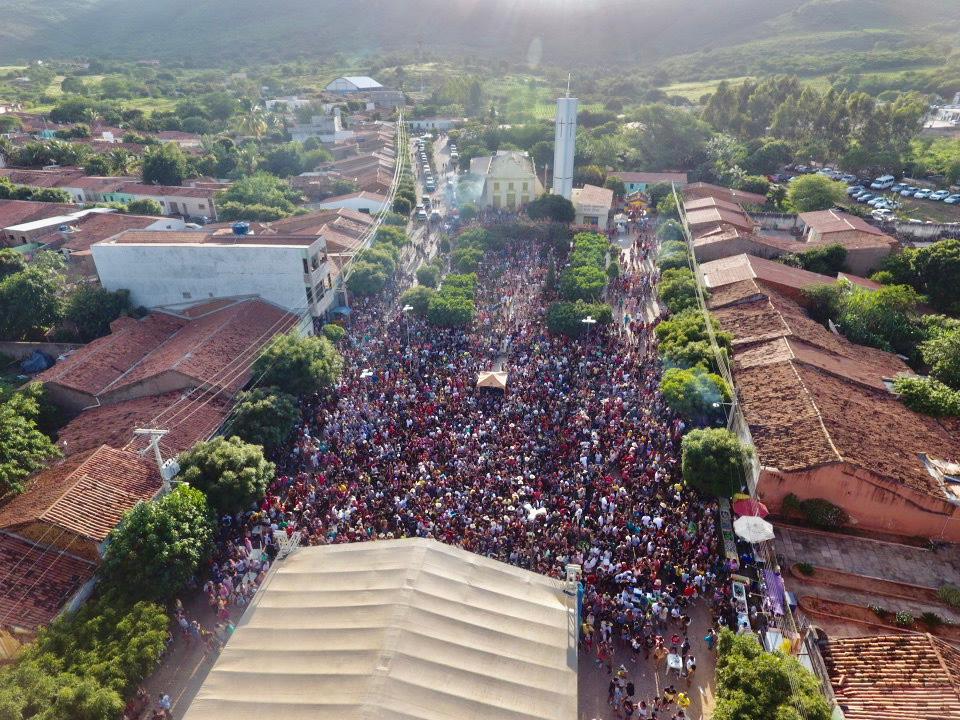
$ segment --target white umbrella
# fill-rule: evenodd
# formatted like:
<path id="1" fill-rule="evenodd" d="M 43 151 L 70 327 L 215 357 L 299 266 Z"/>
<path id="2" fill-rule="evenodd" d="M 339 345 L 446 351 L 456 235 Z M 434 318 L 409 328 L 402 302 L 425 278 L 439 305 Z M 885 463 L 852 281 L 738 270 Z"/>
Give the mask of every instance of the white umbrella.
<path id="1" fill-rule="evenodd" d="M 774 528 L 769 522 L 758 516 L 742 516 L 735 520 L 733 524 L 734 530 L 738 536 L 751 543 L 758 543 L 775 539 Z"/>

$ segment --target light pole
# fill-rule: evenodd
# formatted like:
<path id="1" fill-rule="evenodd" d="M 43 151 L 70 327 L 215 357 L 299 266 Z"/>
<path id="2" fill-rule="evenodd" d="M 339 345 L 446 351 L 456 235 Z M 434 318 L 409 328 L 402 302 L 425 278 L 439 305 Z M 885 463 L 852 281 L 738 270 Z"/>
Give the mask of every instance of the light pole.
<path id="1" fill-rule="evenodd" d="M 592 315 L 588 315 L 580 321 L 587 326 L 587 331 L 589 332 L 593 325 L 597 324 L 598 321 L 591 316 Z"/>

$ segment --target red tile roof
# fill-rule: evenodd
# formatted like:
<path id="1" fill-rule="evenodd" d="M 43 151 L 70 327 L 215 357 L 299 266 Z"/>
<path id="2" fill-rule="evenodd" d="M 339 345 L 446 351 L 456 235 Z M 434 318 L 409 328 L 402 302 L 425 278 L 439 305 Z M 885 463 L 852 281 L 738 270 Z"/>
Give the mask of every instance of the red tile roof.
<path id="1" fill-rule="evenodd" d="M 736 190 L 708 183 L 698 182 L 687 185 L 683 192 L 685 198 L 693 198 L 712 197 L 740 204 L 751 204 L 762 205 L 766 203 L 766 197 L 759 194 Z"/>
<path id="2" fill-rule="evenodd" d="M 108 402 L 112 393 L 166 373 L 177 373 L 197 383 L 223 386 L 231 392 L 243 386 L 249 377 L 248 370 L 239 372 L 274 335 L 288 330 L 296 324 L 296 316 L 258 299 L 237 300 L 224 308 L 221 303 L 205 307 L 207 312 L 195 309 L 190 316 L 179 317 L 163 312 L 153 312 L 141 321 L 123 317 L 114 324 L 110 335 L 97 339 L 37 376 L 39 382 L 57 384 Z"/>
<path id="3" fill-rule="evenodd" d="M 76 205 L 61 203 L 49 203 L 18 200 L 0 200 L 0 228 L 4 228 L 25 223 L 71 213 L 79 210 Z"/>
<path id="4" fill-rule="evenodd" d="M 613 190 L 592 185 L 587 184 L 580 188 L 574 188 L 572 192 L 572 200 L 574 205 L 601 206 L 610 207 L 613 203 L 614 195 Z"/>
<path id="5" fill-rule="evenodd" d="M 119 187 L 118 192 L 134 195 L 141 195 L 153 197 L 162 196 L 173 196 L 199 198 L 212 198 L 216 191 L 211 188 L 176 186 L 152 185 L 148 185 L 140 183 L 128 183 Z"/>
<path id="6" fill-rule="evenodd" d="M 54 170 L 39 170 L 15 168 L 0 168 L 0 177 L 6 177 L 14 184 L 25 185 L 35 187 L 58 187 L 62 185 L 70 185 L 69 181 L 74 180 L 85 175 L 84 171 L 79 168 L 64 167 Z"/>
<path id="7" fill-rule="evenodd" d="M 755 278 L 773 284 L 797 289 L 801 289 L 819 284 L 833 284 L 835 278 L 788 266 L 778 262 L 745 254 L 741 254 L 699 264 L 705 287 L 714 288 L 747 279 Z"/>
<path id="8" fill-rule="evenodd" d="M 928 634 L 897 635 L 835 639 L 829 642 L 824 655 L 835 697 L 847 720 L 960 720 L 960 652 L 952 646 Z"/>
<path id="9" fill-rule="evenodd" d="M 81 413 L 58 432 L 58 444 L 67 456 L 85 453 L 104 444 L 137 451 L 145 449 L 149 441 L 146 437 L 133 435 L 133 429 L 156 426 L 170 431 L 160 439 L 160 447 L 164 458 L 177 455 L 210 435 L 219 428 L 230 409 L 231 399 L 224 393 L 217 395 L 200 391 L 185 391 L 145 397 L 92 408 Z"/>
<path id="10" fill-rule="evenodd" d="M 126 230 L 144 229 L 158 222 L 166 221 L 170 222 L 169 218 L 149 216 L 131 215 L 116 213 L 91 213 L 70 224 L 73 229 L 61 247 L 74 252 L 89 250 L 92 244 L 105 240 Z"/>
<path id="11" fill-rule="evenodd" d="M 833 209 L 821 211 L 802 213 L 797 216 L 806 226 L 823 234 L 838 232 L 846 232 L 854 230 L 873 235 L 886 236 L 882 231 L 857 216 Z"/>
<path id="12" fill-rule="evenodd" d="M 139 502 L 153 498 L 161 488 L 162 481 L 154 459 L 104 445 L 93 451 L 67 459 L 37 474 L 23 493 L 13 499 L 0 510 L 0 529 L 12 530 L 25 524 L 38 522 L 71 532 L 98 543 L 103 541 L 126 513 Z"/>
<path id="13" fill-rule="evenodd" d="M 44 548 L 4 533 L 0 533 L 0 616 L 3 620 L 3 625 L 21 628 L 31 632 L 50 623 L 60 612 L 66 602 L 93 576 L 96 568 L 93 564 L 57 549 Z"/>

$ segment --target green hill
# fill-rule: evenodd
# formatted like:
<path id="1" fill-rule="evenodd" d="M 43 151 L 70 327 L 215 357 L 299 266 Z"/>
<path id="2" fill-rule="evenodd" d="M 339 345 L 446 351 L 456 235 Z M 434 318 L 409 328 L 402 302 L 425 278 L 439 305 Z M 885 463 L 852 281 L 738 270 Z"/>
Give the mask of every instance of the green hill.
<path id="1" fill-rule="evenodd" d="M 731 64 L 721 55 L 746 46 L 749 58 L 771 60 L 798 52 L 870 52 L 882 49 L 923 48 L 931 42 L 955 42 L 960 24 L 960 3 L 937 0 L 726 0 L 269 0 L 29 0 L 0 0 L 0 64 L 45 57 L 97 57 L 179 59 L 192 63 L 263 60 L 272 62 L 296 57 L 325 58 L 337 53 L 356 55 L 424 50 L 433 55 L 473 56 L 534 65 L 650 65 L 673 57 L 718 54 L 724 66 Z M 685 65 L 687 73 L 698 72 L 695 62 Z"/>

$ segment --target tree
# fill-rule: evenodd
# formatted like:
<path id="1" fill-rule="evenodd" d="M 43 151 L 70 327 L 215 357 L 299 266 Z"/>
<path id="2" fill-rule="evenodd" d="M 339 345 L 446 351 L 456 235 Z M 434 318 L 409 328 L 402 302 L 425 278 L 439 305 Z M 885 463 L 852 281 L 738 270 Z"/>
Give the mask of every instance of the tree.
<path id="1" fill-rule="evenodd" d="M 0 281 L 9 276 L 18 273 L 24 269 L 27 265 L 25 257 L 21 254 L 9 248 L 2 248 L 0 251 Z"/>
<path id="2" fill-rule="evenodd" d="M 771 182 L 764 177 L 759 175 L 743 175 L 735 180 L 733 184 L 736 189 L 746 192 L 754 193 L 766 196 L 771 186 Z"/>
<path id="3" fill-rule="evenodd" d="M 960 390 L 960 329 L 954 329 L 935 335 L 921 344 L 920 349 L 923 360 L 930 368 L 930 376 L 956 390 Z"/>
<path id="4" fill-rule="evenodd" d="M 266 154 L 263 165 L 264 170 L 280 177 L 287 177 L 291 175 L 296 175 L 303 171 L 302 148 L 299 143 L 289 143 L 271 148 Z"/>
<path id="5" fill-rule="evenodd" d="M 404 216 L 409 216 L 414 206 L 413 205 L 408 198 L 398 195 L 394 200 L 392 207 L 392 212 Z"/>
<path id="6" fill-rule="evenodd" d="M 479 215 L 479 209 L 475 202 L 465 202 L 460 208 L 460 217 L 463 222 L 469 222 Z"/>
<path id="7" fill-rule="evenodd" d="M 656 171 L 694 167 L 706 159 L 706 144 L 711 135 L 709 126 L 688 111 L 661 104 L 652 104 L 639 107 L 632 119 L 636 124 L 636 128 L 626 131 L 625 136 L 630 147 L 629 155 L 633 161 L 643 169 Z"/>
<path id="8" fill-rule="evenodd" d="M 608 176 L 605 181 L 603 187 L 613 190 L 615 196 L 622 199 L 626 194 L 626 187 L 624 182 L 619 178 L 611 176 Z"/>
<path id="9" fill-rule="evenodd" d="M 374 295 L 380 293 L 386 285 L 389 275 L 382 265 L 373 263 L 363 259 L 354 260 L 347 282 L 347 289 L 356 295 L 363 297 Z"/>
<path id="10" fill-rule="evenodd" d="M 852 342 L 906 355 L 914 355 L 922 334 L 915 320 L 918 306 L 922 299 L 911 287 L 902 285 L 892 285 L 873 290 L 851 286 L 842 294 L 840 302 L 839 324 L 843 332 Z"/>
<path id="11" fill-rule="evenodd" d="M 789 205 L 795 212 L 799 213 L 830 209 L 837 204 L 845 202 L 847 198 L 844 184 L 818 174 L 800 175 L 790 184 L 787 193 L 787 201 Z"/>
<path id="12" fill-rule="evenodd" d="M 219 514 L 232 514 L 245 509 L 254 501 L 262 496 L 275 474 L 275 466 L 264 458 L 262 445 L 245 442 L 238 436 L 233 435 L 228 438 L 218 437 L 210 441 L 198 443 L 177 458 L 181 468 L 178 478 L 204 492 L 212 509 Z M 283 441 L 299 415 L 295 399 L 287 395 L 268 398 L 269 392 L 258 390 L 239 396 L 238 417 L 231 422 L 231 428 L 270 440 L 277 446 Z"/>
<path id="13" fill-rule="evenodd" d="M 780 168 L 789 163 L 792 157 L 792 150 L 789 144 L 783 140 L 767 139 L 748 155 L 743 164 L 745 169 L 749 172 L 765 175 L 776 173 Z"/>
<path id="14" fill-rule="evenodd" d="M 63 320 L 74 328 L 82 342 L 89 342 L 109 333 L 111 323 L 127 310 L 129 305 L 129 297 L 126 291 L 114 292 L 107 291 L 99 285 L 91 283 L 82 283 L 68 295 L 64 310 Z"/>
<path id="15" fill-rule="evenodd" d="M 463 295 L 440 292 L 436 292 L 429 300 L 427 312 L 427 320 L 434 326 L 447 328 L 464 327 L 471 323 L 476 313 L 476 307 L 473 299 Z"/>
<path id="16" fill-rule="evenodd" d="M 665 197 L 673 194 L 673 187 L 671 183 L 663 182 L 659 182 L 646 186 L 645 193 L 650 202 L 650 205 L 655 208 Z"/>
<path id="17" fill-rule="evenodd" d="M 606 178 L 605 170 L 597 165 L 583 165 L 575 168 L 574 182 L 581 186 L 587 184 L 603 187 Z"/>
<path id="18" fill-rule="evenodd" d="M 246 392 L 242 392 L 237 395 L 237 402 L 226 432 L 231 435 L 239 436 L 245 442 L 261 446 L 268 452 L 280 447 L 286 440 L 300 416 L 299 409 L 296 398 L 273 388 L 259 388 Z"/>
<path id="19" fill-rule="evenodd" d="M 148 148 L 143 156 L 142 165 L 142 176 L 144 184 L 155 184 L 173 186 L 180 186 L 189 173 L 189 167 L 187 158 L 177 143 L 166 143 L 161 145 Z"/>
<path id="20" fill-rule="evenodd" d="M 126 213 L 153 216 L 159 216 L 163 215 L 163 207 L 155 200 L 147 198 L 134 200 L 127 204 Z"/>
<path id="21" fill-rule="evenodd" d="M 601 324 L 609 324 L 612 320 L 612 307 L 605 303 L 592 303 L 581 301 L 575 302 L 554 302 L 548 308 L 546 319 L 547 326 L 551 333 L 564 335 L 574 338 L 578 338 L 589 331 L 589 325 L 582 321 L 589 316 Z"/>
<path id="22" fill-rule="evenodd" d="M 677 220 L 668 220 L 661 224 L 657 231 L 657 235 L 663 242 L 672 241 L 685 241 L 685 236 L 683 227 Z"/>
<path id="23" fill-rule="evenodd" d="M 322 331 L 324 336 L 333 343 L 336 344 L 342 341 L 346 336 L 346 332 L 343 327 L 335 323 L 328 323 L 323 326 Z"/>
<path id="24" fill-rule="evenodd" d="M 48 264 L 36 261 L 20 272 L 8 276 L 0 282 L 0 337 L 9 340 L 21 340 L 36 339 L 62 319 L 63 308 L 59 293 L 64 277 L 60 274 L 62 259 L 57 256 Z M 55 253 L 42 253 L 47 256 Z"/>
<path id="25" fill-rule="evenodd" d="M 818 679 L 803 667 L 796 658 L 778 652 L 772 653 L 766 652 L 753 633 L 739 634 L 723 629 L 718 640 L 717 683 L 717 700 L 713 715 L 714 720 L 826 720 L 831 718 L 831 708 L 821 690 Z"/>
<path id="26" fill-rule="evenodd" d="M 100 572 L 103 581 L 116 596 L 131 600 L 142 599 L 168 601 L 180 591 L 209 555 L 214 535 L 214 523 L 204 492 L 194 487 L 182 485 L 161 499 L 140 503 L 127 513 L 120 525 L 111 532 Z"/>
<path id="27" fill-rule="evenodd" d="M 576 214 L 572 203 L 561 195 L 544 194 L 527 205 L 526 212 L 532 220 L 548 220 L 552 222 L 564 223 L 568 224 L 574 221 Z"/>
<path id="28" fill-rule="evenodd" d="M 217 200 L 222 210 L 229 203 L 234 203 L 238 206 L 270 208 L 284 218 L 295 211 L 297 203 L 302 202 L 302 195 L 290 186 L 288 182 L 266 172 L 258 172 L 234 182 L 229 188 L 217 194 Z"/>
<path id="29" fill-rule="evenodd" d="M 115 171 L 109 157 L 105 155 L 93 155 L 85 161 L 83 167 L 86 174 L 90 176 L 109 176 Z"/>
<path id="30" fill-rule="evenodd" d="M 690 308 L 694 308 L 698 306 L 697 291 L 697 282 L 691 270 L 685 266 L 680 268 L 668 269 L 663 271 L 657 287 L 658 297 L 672 313 L 677 313 Z"/>
<path id="31" fill-rule="evenodd" d="M 435 293 L 433 287 L 421 284 L 410 288 L 401 295 L 400 300 L 401 304 L 411 306 L 415 315 L 422 318 L 426 317 L 431 299 Z"/>
<path id="32" fill-rule="evenodd" d="M 679 213 L 677 205 L 677 198 L 672 194 L 664 196 L 656 206 L 656 211 L 661 218 L 667 218 L 675 220 L 679 219 Z"/>
<path id="33" fill-rule="evenodd" d="M 10 494 L 17 494 L 23 491 L 25 480 L 34 472 L 42 468 L 47 461 L 60 455 L 58 448 L 38 427 L 41 410 L 40 405 L 42 386 L 38 383 L 33 383 L 0 402 L 0 497 Z"/>
<path id="34" fill-rule="evenodd" d="M 730 401 L 731 391 L 725 380 L 718 375 L 706 372 L 700 366 L 692 369 L 668 368 L 664 371 L 660 384 L 661 393 L 669 406 L 688 422 L 706 424 L 724 416 L 723 403 Z"/>
<path id="35" fill-rule="evenodd" d="M 411 242 L 405 231 L 405 227 L 385 225 L 380 227 L 377 231 L 374 242 L 390 245 L 400 250 Z"/>
<path id="36" fill-rule="evenodd" d="M 925 378 L 901 376 L 895 379 L 893 387 L 906 406 L 917 412 L 936 417 L 951 416 L 960 418 L 960 390 L 955 390 L 934 378 Z"/>
<path id="37" fill-rule="evenodd" d="M 919 292 L 929 297 L 931 303 L 940 311 L 960 315 L 960 282 L 956 282 L 960 275 L 960 239 L 951 238 L 942 240 L 923 248 L 907 248 L 900 254 L 906 262 L 909 269 L 909 279 L 897 280 L 911 285 Z M 891 256 L 891 262 L 896 256 Z"/>
<path id="38" fill-rule="evenodd" d="M 845 247 L 839 244 L 832 244 L 818 247 L 799 253 L 785 255 L 780 258 L 780 262 L 790 266 L 799 268 L 815 273 L 834 276 L 846 269 L 847 251 Z"/>
<path id="39" fill-rule="evenodd" d="M 276 339 L 254 362 L 252 370 L 253 377 L 260 377 L 263 385 L 276 387 L 282 391 L 299 398 L 331 388 L 339 379 L 343 369 L 343 359 L 329 339 L 312 336 L 304 337 L 292 331 Z"/>
<path id="40" fill-rule="evenodd" d="M 418 268 L 416 275 L 419 284 L 431 288 L 435 288 L 439 284 L 440 276 L 440 269 L 433 265 L 425 265 Z"/>
<path id="41" fill-rule="evenodd" d="M 745 474 L 745 459 L 751 452 L 749 448 L 745 447 L 734 433 L 722 428 L 693 429 L 683 437 L 681 466 L 685 483 L 706 495 L 729 497 L 743 486 Z"/>

